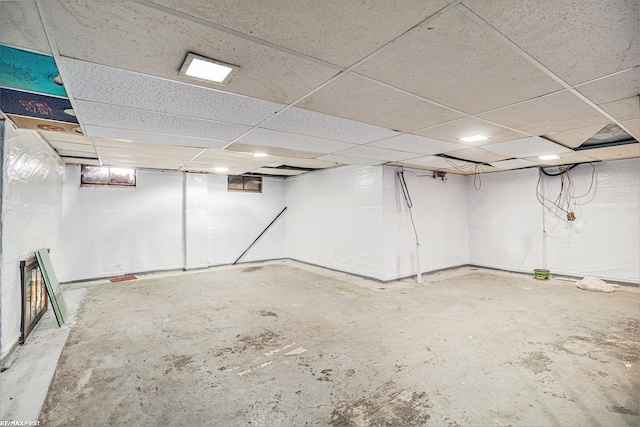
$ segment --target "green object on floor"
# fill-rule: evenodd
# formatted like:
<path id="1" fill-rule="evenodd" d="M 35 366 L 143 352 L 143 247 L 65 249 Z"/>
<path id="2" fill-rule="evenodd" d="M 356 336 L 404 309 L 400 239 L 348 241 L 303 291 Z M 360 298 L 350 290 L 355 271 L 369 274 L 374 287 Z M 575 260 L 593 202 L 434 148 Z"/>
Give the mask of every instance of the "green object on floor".
<path id="1" fill-rule="evenodd" d="M 56 317 L 57 322 L 60 327 L 64 325 L 68 310 L 61 291 L 59 283 L 57 279 L 50 259 L 48 250 L 44 248 L 35 252 L 35 255 L 38 261 L 46 287 L 48 295 Z"/>
<path id="2" fill-rule="evenodd" d="M 534 270 L 535 276 L 535 278 L 541 280 L 548 280 L 550 277 L 550 271 L 545 269 L 536 269 Z"/>

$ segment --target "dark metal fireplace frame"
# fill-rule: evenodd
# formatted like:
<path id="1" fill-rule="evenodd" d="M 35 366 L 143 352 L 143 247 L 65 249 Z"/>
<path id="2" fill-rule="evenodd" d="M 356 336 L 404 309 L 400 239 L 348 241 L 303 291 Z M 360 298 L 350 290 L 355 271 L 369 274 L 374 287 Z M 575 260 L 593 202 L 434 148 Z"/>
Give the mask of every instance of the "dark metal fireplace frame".
<path id="1" fill-rule="evenodd" d="M 22 307 L 20 345 L 24 345 L 29 335 L 46 312 L 48 307 L 48 298 L 44 280 L 36 257 L 32 256 L 27 259 L 20 262 L 21 282 Z"/>

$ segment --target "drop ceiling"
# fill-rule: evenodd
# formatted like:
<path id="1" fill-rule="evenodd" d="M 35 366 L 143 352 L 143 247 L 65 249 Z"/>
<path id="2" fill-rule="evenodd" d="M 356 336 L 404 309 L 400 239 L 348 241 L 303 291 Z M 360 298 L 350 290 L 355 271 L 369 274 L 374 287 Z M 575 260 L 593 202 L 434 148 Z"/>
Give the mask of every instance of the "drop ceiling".
<path id="1" fill-rule="evenodd" d="M 464 174 L 490 172 L 520 168 L 640 157 L 640 13 L 637 0 L 561 2 L 553 0 L 529 2 L 465 0 L 345 1 L 241 0 L 135 0 L 127 1 L 39 0 L 35 1 L 0 1 L 0 66 L 2 113 L 17 126 L 39 132 L 67 163 L 113 165 L 214 173 L 216 167 L 228 168 L 227 174 L 255 173 L 282 177 L 344 164 L 367 165 L 389 164 Z M 241 67 L 226 86 L 185 81 L 178 73 L 188 52 Z M 26 97 L 48 97 L 52 106 L 70 104 L 75 116 L 48 116 L 40 111 L 21 111 L 6 100 L 16 90 Z M 622 144 L 582 145 L 612 124 L 623 131 Z M 51 67 L 62 76 L 64 91 L 50 84 Z M 488 139 L 466 144 L 460 138 L 481 134 Z M 554 153 L 561 158 L 543 162 L 537 156 Z"/>

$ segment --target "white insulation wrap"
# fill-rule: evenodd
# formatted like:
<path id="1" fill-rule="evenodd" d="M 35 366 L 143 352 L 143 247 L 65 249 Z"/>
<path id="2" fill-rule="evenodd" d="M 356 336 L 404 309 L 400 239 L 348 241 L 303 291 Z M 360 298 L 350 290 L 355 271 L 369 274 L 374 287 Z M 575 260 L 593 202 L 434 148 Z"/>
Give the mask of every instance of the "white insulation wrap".
<path id="1" fill-rule="evenodd" d="M 567 221 L 566 214 L 559 210 L 559 216 L 542 207 L 536 196 L 538 168 L 481 175 L 482 186 L 480 191 L 475 191 L 472 177 L 467 178 L 469 214 L 469 263 L 515 271 L 531 272 L 536 268 L 548 268 L 552 273 L 582 277 L 589 276 L 635 283 L 640 282 L 640 159 L 594 163 L 595 170 L 593 185 L 591 179 L 593 170 L 589 164 L 582 164 L 568 171 L 577 205 L 572 205 L 577 221 Z M 540 186 L 541 195 L 552 202 L 556 200 L 560 190 L 560 178 L 544 176 Z M 557 168 L 548 168 L 550 173 L 557 172 Z"/>
<path id="2" fill-rule="evenodd" d="M 467 244 L 468 240 L 467 223 L 466 180 L 464 176 L 446 175 L 446 181 L 432 178 L 433 172 L 421 170 L 405 169 L 403 175 L 413 204 L 412 213 L 421 249 L 416 252 L 416 238 L 407 207 L 397 175 L 399 168 L 384 166 L 384 173 L 384 273 L 383 280 L 389 280 L 414 275 L 418 266 L 424 272 L 467 264 Z M 420 254 L 419 262 L 416 262 L 416 253 Z"/>
<path id="3" fill-rule="evenodd" d="M 115 276 L 129 273 L 183 268 L 183 248 L 182 218 L 183 212 L 182 185 L 183 173 L 142 170 L 137 170 L 137 184 L 135 188 L 80 186 L 80 166 L 69 165 L 64 183 L 63 202 L 62 248 L 63 256 L 56 266 L 58 277 L 61 282 Z"/>
<path id="4" fill-rule="evenodd" d="M 605 279 L 639 283 L 640 279 L 640 159 L 631 159 L 609 162 L 595 163 L 594 181 L 591 186 L 592 168 L 589 164 L 582 164 L 569 171 L 570 178 L 577 204 L 572 206 L 576 217 L 576 221 L 567 221 L 564 215 L 560 218 L 545 209 L 545 220 L 549 258 L 549 268 L 552 273 L 571 275 L 580 277 L 593 276 Z M 560 190 L 560 178 L 544 176 L 545 197 L 554 201 Z M 578 198 L 584 194 L 588 196 Z"/>
<path id="5" fill-rule="evenodd" d="M 34 251 L 43 248 L 50 248 L 53 265 L 57 269 L 62 258 L 58 248 L 61 214 L 62 186 L 65 170 L 61 160 L 50 147 L 34 132 L 15 129 L 1 121 L 0 126 L 5 126 L 5 134 L 2 179 L 2 236 L 0 292 L 1 312 L 0 358 L 4 358 L 19 339 L 20 331 L 21 307 L 20 260 L 33 255 Z"/>
<path id="6" fill-rule="evenodd" d="M 185 181 L 184 186 L 184 208 L 185 258 L 184 269 L 202 268 L 208 266 L 208 223 L 208 177 L 204 174 L 186 173 L 184 177 Z"/>
<path id="7" fill-rule="evenodd" d="M 536 167 L 522 170 L 485 174 L 481 175 L 481 186 L 478 192 L 473 186 L 473 176 L 467 177 L 467 189 L 469 244 L 469 263 L 481 266 L 532 273 L 534 269 L 542 267 L 542 207 L 537 200 L 535 191 L 538 175 Z"/>
<path id="8" fill-rule="evenodd" d="M 233 263 L 251 244 L 278 214 L 284 209 L 286 198 L 285 194 L 286 188 L 285 179 L 263 177 L 263 193 L 239 192 L 227 192 L 227 176 L 209 174 L 208 179 L 208 224 L 209 266 Z M 261 260 L 286 258 L 286 231 L 288 216 L 288 210 L 279 218 L 250 250 L 245 254 L 239 263 Z"/>
<path id="9" fill-rule="evenodd" d="M 382 279 L 384 275 L 383 201 L 382 186 L 383 168 L 374 166 L 351 166 L 311 173 L 287 179 L 287 241 L 289 257 L 298 260 L 346 272 Z"/>

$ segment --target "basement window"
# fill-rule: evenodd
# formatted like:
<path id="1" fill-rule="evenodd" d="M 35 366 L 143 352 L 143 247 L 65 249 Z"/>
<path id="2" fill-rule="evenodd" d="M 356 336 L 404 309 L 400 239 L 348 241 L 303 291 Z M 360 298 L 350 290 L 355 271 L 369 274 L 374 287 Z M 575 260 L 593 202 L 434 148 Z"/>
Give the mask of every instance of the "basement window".
<path id="1" fill-rule="evenodd" d="M 228 191 L 232 192 L 249 192 L 262 193 L 262 177 L 256 176 L 228 176 Z"/>
<path id="2" fill-rule="evenodd" d="M 112 167 L 104 166 L 100 167 L 96 166 L 84 166 L 83 164 L 81 171 L 81 185 L 86 186 L 106 186 L 129 187 L 136 187 L 136 169 L 132 168 Z"/>

